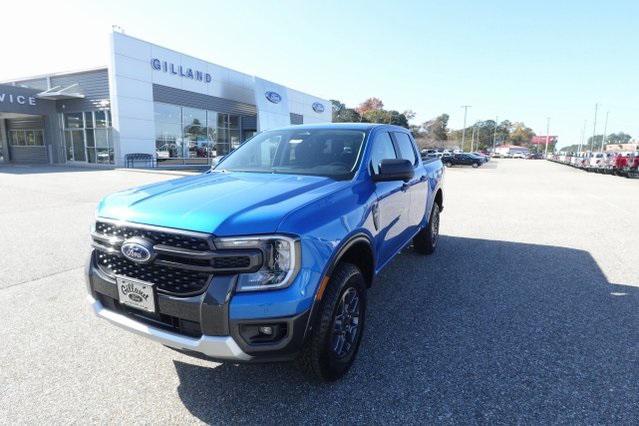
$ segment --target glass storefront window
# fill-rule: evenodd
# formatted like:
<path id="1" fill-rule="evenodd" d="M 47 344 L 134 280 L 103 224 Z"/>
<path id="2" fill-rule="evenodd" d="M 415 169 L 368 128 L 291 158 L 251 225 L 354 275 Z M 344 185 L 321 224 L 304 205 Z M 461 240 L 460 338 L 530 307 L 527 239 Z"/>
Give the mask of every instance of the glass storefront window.
<path id="1" fill-rule="evenodd" d="M 103 128 L 107 127 L 107 122 L 106 111 L 95 111 L 95 127 L 98 128 Z"/>
<path id="2" fill-rule="evenodd" d="M 99 111 L 90 111 L 62 114 L 63 131 L 66 150 L 66 157 L 68 161 L 87 161 L 90 163 L 113 163 L 113 150 L 111 133 L 110 128 L 110 110 L 101 110 Z M 38 135 L 34 135 L 35 139 L 38 140 Z"/>
<path id="3" fill-rule="evenodd" d="M 84 113 L 85 123 L 85 128 L 92 128 L 94 127 L 93 120 L 93 113 L 91 112 L 86 112 Z"/>
<path id="4" fill-rule="evenodd" d="M 84 127 L 83 120 L 83 114 L 81 113 L 66 113 L 68 114 L 64 114 L 64 127 L 68 129 L 78 128 L 82 128 Z"/>
<path id="5" fill-rule="evenodd" d="M 87 148 L 92 147 L 90 148 L 95 147 L 95 130 L 87 130 L 86 133 L 86 144 Z"/>
<path id="6" fill-rule="evenodd" d="M 43 146 L 44 144 L 43 131 L 41 130 L 35 130 L 34 133 L 35 141 L 35 145 L 39 146 Z"/>
<path id="7" fill-rule="evenodd" d="M 73 147 L 73 153 L 75 161 L 86 161 L 85 147 L 84 142 L 84 132 L 80 130 L 75 130 L 71 131 L 70 130 Z"/>
<path id="8" fill-rule="evenodd" d="M 180 107 L 178 106 L 160 103 L 154 103 L 155 118 L 155 122 L 174 123 L 181 124 L 181 114 Z"/>
<path id="9" fill-rule="evenodd" d="M 187 160 L 191 163 L 198 162 L 209 163 L 213 158 L 224 155 L 240 145 L 242 140 L 241 123 L 241 117 L 239 116 L 156 102 L 154 106 L 155 110 L 156 146 L 156 160 L 165 164 L 184 164 Z"/>
<path id="10" fill-rule="evenodd" d="M 73 159 L 73 147 L 72 143 L 71 132 L 69 131 L 65 131 L 64 134 L 66 153 L 66 157 L 67 161 L 72 161 Z"/>
<path id="11" fill-rule="evenodd" d="M 16 131 L 15 134 L 16 135 L 15 140 L 17 141 L 17 145 L 23 146 L 26 145 L 26 137 L 24 131 Z"/>

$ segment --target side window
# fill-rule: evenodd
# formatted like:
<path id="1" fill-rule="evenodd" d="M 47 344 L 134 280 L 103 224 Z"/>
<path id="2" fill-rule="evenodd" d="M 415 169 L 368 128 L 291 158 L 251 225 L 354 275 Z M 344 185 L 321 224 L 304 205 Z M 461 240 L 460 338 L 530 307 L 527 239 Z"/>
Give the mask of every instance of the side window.
<path id="1" fill-rule="evenodd" d="M 397 157 L 390 134 L 387 132 L 383 132 L 378 134 L 375 138 L 373 142 L 371 156 L 371 165 L 374 173 L 379 173 L 379 165 L 382 160 L 387 159 L 396 159 Z"/>
<path id="2" fill-rule="evenodd" d="M 417 164 L 417 158 L 415 152 L 413 148 L 413 144 L 409 136 L 405 133 L 395 132 L 394 134 L 400 153 L 400 158 L 408 160 L 413 164 Z"/>

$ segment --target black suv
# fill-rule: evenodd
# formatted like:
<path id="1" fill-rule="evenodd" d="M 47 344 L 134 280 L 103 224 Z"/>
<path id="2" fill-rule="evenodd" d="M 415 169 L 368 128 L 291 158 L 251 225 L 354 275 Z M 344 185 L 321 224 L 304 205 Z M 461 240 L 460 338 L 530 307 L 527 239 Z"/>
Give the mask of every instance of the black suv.
<path id="1" fill-rule="evenodd" d="M 441 160 L 446 167 L 451 167 L 454 165 L 470 165 L 475 168 L 483 164 L 484 160 L 480 157 L 476 156 L 472 154 L 464 153 L 460 153 L 462 154 L 444 155 Z"/>

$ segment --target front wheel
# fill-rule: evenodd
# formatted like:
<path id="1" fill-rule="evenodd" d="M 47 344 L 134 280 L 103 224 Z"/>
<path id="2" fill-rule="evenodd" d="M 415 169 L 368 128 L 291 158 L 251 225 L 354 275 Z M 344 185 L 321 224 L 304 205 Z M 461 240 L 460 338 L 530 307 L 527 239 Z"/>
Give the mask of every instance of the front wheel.
<path id="1" fill-rule="evenodd" d="M 413 243 L 415 250 L 419 253 L 429 255 L 435 251 L 437 244 L 439 235 L 440 215 L 440 204 L 434 203 L 429 222 L 427 227 L 422 229 L 413 239 Z"/>
<path id="2" fill-rule="evenodd" d="M 479 163 L 474 163 L 473 162 L 472 167 L 475 168 L 479 167 Z"/>
<path id="3" fill-rule="evenodd" d="M 348 263 L 340 263 L 333 273 L 323 296 L 317 318 L 313 325 L 313 331 L 301 352 L 298 358 L 298 364 L 303 371 L 313 378 L 323 381 L 334 381 L 345 375 L 353 363 L 358 350 L 363 331 L 366 306 L 366 286 L 364 278 L 360 270 L 355 265 Z"/>
<path id="4" fill-rule="evenodd" d="M 449 168 L 453 166 L 454 165 L 450 162 L 445 162 L 444 165 Z"/>

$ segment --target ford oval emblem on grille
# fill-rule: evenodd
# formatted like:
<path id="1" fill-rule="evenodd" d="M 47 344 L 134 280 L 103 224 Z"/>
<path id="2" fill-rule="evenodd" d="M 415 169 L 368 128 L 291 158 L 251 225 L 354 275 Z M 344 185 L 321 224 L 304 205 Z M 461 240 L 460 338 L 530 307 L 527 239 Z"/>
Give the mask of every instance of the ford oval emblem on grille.
<path id="1" fill-rule="evenodd" d="M 312 108 L 316 113 L 320 113 L 324 112 L 325 109 L 323 104 L 318 102 L 316 102 L 312 104 Z"/>
<path id="2" fill-rule="evenodd" d="M 275 104 L 279 103 L 280 102 L 282 98 L 281 97 L 278 93 L 271 91 L 267 91 L 265 94 L 266 99 Z"/>
<path id="3" fill-rule="evenodd" d="M 127 240 L 121 245 L 121 252 L 124 257 L 131 261 L 138 263 L 148 263 L 154 258 L 153 244 L 152 242 L 142 238 L 135 237 Z"/>

